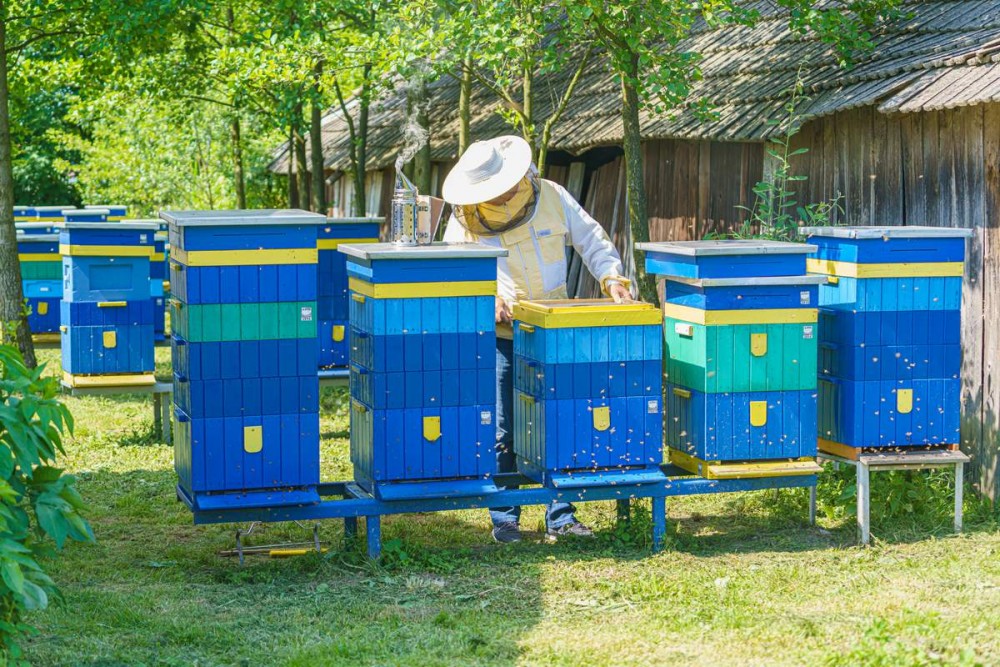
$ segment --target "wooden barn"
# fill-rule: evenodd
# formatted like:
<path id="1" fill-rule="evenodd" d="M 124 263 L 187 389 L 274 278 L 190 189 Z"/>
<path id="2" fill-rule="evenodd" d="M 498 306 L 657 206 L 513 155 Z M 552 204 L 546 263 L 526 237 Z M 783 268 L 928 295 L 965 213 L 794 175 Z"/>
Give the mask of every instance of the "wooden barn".
<path id="1" fill-rule="evenodd" d="M 701 54 L 702 77 L 691 94 L 711 101 L 717 116 L 708 122 L 684 111 L 670 116 L 647 113 L 642 118 L 651 239 L 694 239 L 735 229 L 746 218 L 744 207 L 753 205 L 753 186 L 769 173 L 766 141 L 785 133 L 790 124 L 800 127 L 792 146 L 809 150 L 793 160 L 795 173 L 808 178 L 796 184 L 799 202 L 840 201 L 832 222 L 842 224 L 929 225 L 973 228 L 963 299 L 963 448 L 974 457 L 973 481 L 988 497 L 1000 498 L 1000 108 L 1000 0 L 906 2 L 903 18 L 875 38 L 875 49 L 847 71 L 838 66 L 836 56 L 826 45 L 788 30 L 786 18 L 761 5 L 765 18 L 754 28 L 696 29 L 681 47 Z M 554 133 L 548 177 L 563 183 L 612 234 L 627 260 L 632 256 L 625 213 L 619 90 L 601 58 L 590 65 Z M 384 214 L 391 191 L 392 163 L 402 144 L 405 97 L 401 91 L 381 98 L 372 111 L 369 141 L 368 212 Z M 435 189 L 456 157 L 458 84 L 446 76 L 431 86 L 431 136 Z M 347 150 L 348 128 L 336 110 L 323 119 L 324 155 L 334 215 L 349 214 L 354 195 Z M 499 102 L 481 87 L 473 93 L 473 138 L 485 138 L 511 132 L 497 112 Z M 536 82 L 541 117 L 564 85 L 564 76 L 552 75 Z M 580 295 L 592 294 L 597 287 L 572 264 L 570 286 Z M 285 147 L 278 148 L 272 170 L 288 173 Z M 787 105 L 798 83 L 804 92 L 790 120 Z"/>

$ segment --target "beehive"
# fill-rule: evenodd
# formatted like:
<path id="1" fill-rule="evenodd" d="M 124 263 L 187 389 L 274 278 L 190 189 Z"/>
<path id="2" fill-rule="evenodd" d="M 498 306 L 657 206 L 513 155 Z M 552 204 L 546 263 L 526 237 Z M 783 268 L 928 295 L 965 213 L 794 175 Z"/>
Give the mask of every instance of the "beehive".
<path id="1" fill-rule="evenodd" d="M 887 448 L 957 444 L 959 440 L 961 349 L 961 298 L 967 229 L 916 227 L 841 227 L 801 229 L 817 249 L 808 260 L 809 271 L 829 280 L 820 290 L 819 426 L 820 448 L 836 454 L 850 454 L 860 448 Z"/>
<path id="2" fill-rule="evenodd" d="M 475 495 L 496 490 L 491 478 L 496 471 L 495 440 L 496 369 L 494 308 L 498 258 L 507 251 L 476 244 L 437 244 L 403 248 L 390 244 L 344 244 L 338 250 L 346 254 L 350 295 L 351 395 L 351 455 L 357 482 L 383 499 Z"/>
<path id="3" fill-rule="evenodd" d="M 752 240 L 645 243 L 638 247 L 646 252 L 647 271 L 666 277 L 663 332 L 666 344 L 666 441 L 672 463 L 707 477 L 740 477 L 815 473 L 816 380 L 813 371 L 817 357 L 817 291 L 821 278 L 805 275 L 805 257 L 811 248 L 802 244 Z"/>
<path id="4" fill-rule="evenodd" d="M 150 266 L 150 289 L 153 312 L 154 332 L 154 339 L 160 341 L 165 339 L 166 290 L 168 270 L 167 242 L 168 238 L 167 232 L 156 230 L 154 237 L 154 251 Z"/>
<path id="5" fill-rule="evenodd" d="M 66 209 L 62 211 L 63 219 L 66 222 L 107 222 L 112 221 L 109 217 L 109 211 L 104 208 L 88 208 L 84 209 Z"/>
<path id="6" fill-rule="evenodd" d="M 320 368 L 345 367 L 349 362 L 349 335 L 348 278 L 346 268 L 346 256 L 336 250 L 340 244 L 365 244 L 378 242 L 382 218 L 328 218 L 325 225 L 318 227 L 317 247 L 319 256 L 318 275 L 318 327 L 320 347 Z"/>
<path id="7" fill-rule="evenodd" d="M 662 333 L 659 310 L 649 304 L 616 304 L 609 299 L 521 302 L 514 307 L 514 445 L 520 471 L 534 480 L 555 487 L 583 486 L 600 483 L 653 481 L 664 478 L 659 467 L 662 462 Z"/>
<path id="8" fill-rule="evenodd" d="M 102 209 L 107 211 L 106 217 L 107 221 L 120 221 L 125 219 L 127 214 L 127 206 L 123 205 L 86 205 L 84 209 Z"/>
<path id="9" fill-rule="evenodd" d="M 38 222 L 62 222 L 65 220 L 63 214 L 63 210 L 73 210 L 72 207 L 64 206 L 35 206 L 30 208 L 29 213 L 33 214 L 29 216 L 29 221 Z"/>
<path id="10" fill-rule="evenodd" d="M 17 237 L 18 251 L 21 266 L 22 288 L 29 310 L 28 323 L 32 334 L 55 334 L 59 333 L 60 317 L 60 302 L 62 294 L 62 261 L 59 251 L 59 235 L 54 233 L 19 233 Z M 51 227 L 45 223 L 29 223 L 46 227 Z"/>
<path id="11" fill-rule="evenodd" d="M 20 235 L 51 234 L 57 234 L 62 223 L 50 222 L 15 222 L 16 231 Z"/>
<path id="12" fill-rule="evenodd" d="M 63 381 L 69 387 L 153 384 L 153 328 L 148 277 L 155 225 L 139 223 L 66 222 L 60 231 L 59 240 L 63 274 L 63 300 L 61 306 L 61 338 Z"/>
<path id="13" fill-rule="evenodd" d="M 15 222 L 24 222 L 32 220 L 36 216 L 33 207 L 20 205 L 15 205 L 13 208 L 13 216 Z"/>
<path id="14" fill-rule="evenodd" d="M 316 226 L 325 222 L 323 216 L 295 210 L 162 212 L 161 217 L 170 222 L 171 320 L 176 430 L 175 463 L 181 490 L 197 509 L 274 506 L 318 502 L 316 486 L 319 480 L 319 437 L 316 317 Z"/>

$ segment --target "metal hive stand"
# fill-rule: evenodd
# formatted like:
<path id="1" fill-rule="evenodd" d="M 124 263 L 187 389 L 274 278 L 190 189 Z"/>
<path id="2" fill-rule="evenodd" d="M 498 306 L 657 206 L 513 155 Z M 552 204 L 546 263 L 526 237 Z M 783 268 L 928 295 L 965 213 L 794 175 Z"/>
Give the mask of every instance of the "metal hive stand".
<path id="1" fill-rule="evenodd" d="M 173 387 L 171 383 L 158 381 L 151 385 L 117 386 L 72 387 L 66 384 L 62 384 L 63 391 L 75 397 L 82 396 L 140 394 L 151 394 L 153 399 L 154 435 L 163 440 L 167 445 L 172 445 L 172 424 L 170 410 Z"/>
<path id="2" fill-rule="evenodd" d="M 818 461 L 826 461 L 853 466 L 856 472 L 857 484 L 857 522 L 859 543 L 866 546 L 870 544 L 870 472 L 898 470 L 919 470 L 953 466 L 955 470 L 954 511 L 954 530 L 957 534 L 962 531 L 962 515 L 964 472 L 964 465 L 971 459 L 959 450 L 941 449 L 932 450 L 920 449 L 910 450 L 862 453 L 853 458 L 849 458 L 820 451 L 817 457 Z M 810 523 L 815 525 L 817 500 L 815 485 L 810 492 Z"/>
<path id="3" fill-rule="evenodd" d="M 516 473 L 498 475 L 493 479 L 498 486 L 526 485 L 517 489 L 507 489 L 486 495 L 385 501 L 377 499 L 352 482 L 323 483 L 318 486 L 319 494 L 326 498 L 317 504 L 279 507 L 237 508 L 205 511 L 196 509 L 191 498 L 178 486 L 177 497 L 192 509 L 195 524 L 301 521 L 315 521 L 323 519 L 344 519 L 345 536 L 357 535 L 359 517 L 365 517 L 367 550 L 369 558 L 376 559 L 381 555 L 381 517 L 386 515 L 469 509 L 518 505 L 546 505 L 555 500 L 570 502 L 619 500 L 619 518 L 623 515 L 623 505 L 632 498 L 650 498 L 652 502 L 652 541 L 654 553 L 662 549 L 666 530 L 666 498 L 676 496 L 737 492 L 779 488 L 815 487 L 816 475 L 742 479 L 711 480 L 692 476 L 674 467 L 664 465 L 663 470 L 669 477 L 661 482 L 649 484 L 624 484 L 562 489 L 543 487 Z"/>

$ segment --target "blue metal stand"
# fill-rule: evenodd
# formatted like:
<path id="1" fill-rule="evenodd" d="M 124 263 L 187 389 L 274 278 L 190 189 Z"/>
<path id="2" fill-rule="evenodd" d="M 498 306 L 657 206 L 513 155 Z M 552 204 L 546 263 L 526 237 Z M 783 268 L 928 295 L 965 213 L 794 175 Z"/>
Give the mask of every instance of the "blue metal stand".
<path id="1" fill-rule="evenodd" d="M 737 492 L 777 488 L 802 488 L 816 486 L 816 475 L 742 479 L 710 480 L 690 475 L 670 465 L 662 467 L 667 479 L 655 484 L 629 484 L 563 489 L 529 486 L 534 483 L 518 474 L 500 474 L 494 479 L 498 486 L 521 486 L 484 495 L 412 499 L 387 501 L 376 499 L 351 481 L 319 484 L 319 493 L 324 501 L 308 505 L 193 511 L 195 524 L 251 522 L 312 521 L 322 519 L 345 519 L 345 536 L 356 535 L 358 517 L 366 518 L 366 539 L 369 558 L 377 559 L 381 552 L 381 531 L 380 518 L 387 515 L 482 508 L 499 506 L 547 505 L 555 500 L 568 502 L 617 501 L 620 517 L 623 506 L 627 511 L 629 499 L 651 497 L 653 552 L 663 549 L 666 527 L 666 497 L 676 496 Z M 193 509 L 191 499 L 178 487 L 179 498 Z"/>

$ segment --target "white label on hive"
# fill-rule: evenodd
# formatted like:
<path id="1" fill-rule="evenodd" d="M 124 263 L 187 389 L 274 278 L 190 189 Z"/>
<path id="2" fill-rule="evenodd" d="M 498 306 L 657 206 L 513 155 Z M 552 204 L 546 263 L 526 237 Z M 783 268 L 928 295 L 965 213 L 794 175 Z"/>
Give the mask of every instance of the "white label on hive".
<path id="1" fill-rule="evenodd" d="M 313 311 L 312 307 L 302 307 L 300 310 L 300 320 L 304 322 L 311 322 L 313 319 Z"/>
<path id="2" fill-rule="evenodd" d="M 810 302 L 810 291 L 800 291 L 800 305 L 808 305 Z"/>
<path id="3" fill-rule="evenodd" d="M 492 415 L 491 411 L 481 411 L 481 425 L 490 425 L 492 422 Z"/>
<path id="4" fill-rule="evenodd" d="M 694 331 L 693 324 L 687 323 L 677 322 L 674 326 L 676 334 L 688 337 L 693 336 Z"/>
<path id="5" fill-rule="evenodd" d="M 657 414 L 659 410 L 659 405 L 657 400 L 649 400 L 647 403 L 647 412 L 650 414 Z"/>
<path id="6" fill-rule="evenodd" d="M 803 339 L 812 339 L 814 335 L 814 326 L 803 326 Z"/>
<path id="7" fill-rule="evenodd" d="M 147 235 L 145 234 L 140 234 L 140 244 L 144 244 L 147 243 Z"/>

